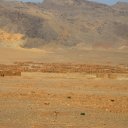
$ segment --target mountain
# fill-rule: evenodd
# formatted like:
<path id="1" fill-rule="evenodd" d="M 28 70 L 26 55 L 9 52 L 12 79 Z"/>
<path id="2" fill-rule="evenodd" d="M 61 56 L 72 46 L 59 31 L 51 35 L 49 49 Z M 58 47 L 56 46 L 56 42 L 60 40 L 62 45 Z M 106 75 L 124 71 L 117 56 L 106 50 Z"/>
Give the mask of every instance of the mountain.
<path id="1" fill-rule="evenodd" d="M 0 5 L 0 47 L 15 47 L 32 48 L 36 48 L 51 47 L 55 46 L 60 47 L 72 47 L 90 49 L 128 49 L 128 4 L 120 3 L 115 4 L 117 5 L 110 6 L 103 4 L 92 2 L 85 0 L 46 0 L 42 3 L 34 3 L 28 2 L 26 3 L 13 1 L 9 2 L 1 0 Z M 10 42 L 14 43 L 9 43 L 8 35 L 11 35 Z M 5 34 L 1 34 L 2 31 Z M 16 38 L 18 35 L 18 39 Z"/>

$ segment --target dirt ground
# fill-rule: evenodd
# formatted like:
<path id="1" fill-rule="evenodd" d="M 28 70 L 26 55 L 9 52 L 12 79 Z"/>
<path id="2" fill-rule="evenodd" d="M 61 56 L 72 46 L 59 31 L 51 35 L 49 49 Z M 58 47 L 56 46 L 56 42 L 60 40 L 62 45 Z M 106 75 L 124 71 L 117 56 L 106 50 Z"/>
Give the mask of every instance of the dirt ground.
<path id="1" fill-rule="evenodd" d="M 66 49 L 57 49 L 55 48 L 54 50 L 44 49 L 38 50 L 40 49 L 25 49 L 17 48 L 19 49 L 7 48 L 0 48 L 0 64 L 8 64 L 13 63 L 16 61 L 29 61 L 51 63 L 76 63 L 93 64 L 112 64 L 116 65 L 121 64 L 128 64 L 128 52 L 115 51 L 107 50 L 109 51 L 99 50 L 86 50 L 71 48 L 73 49 L 64 48 Z"/>
<path id="2" fill-rule="evenodd" d="M 13 77 L 6 77 L 0 78 L 0 128 L 128 128 L 128 78 L 122 79 L 103 79 L 95 78 L 86 74 L 82 73 L 22 73 L 22 77 L 11 76 Z"/>

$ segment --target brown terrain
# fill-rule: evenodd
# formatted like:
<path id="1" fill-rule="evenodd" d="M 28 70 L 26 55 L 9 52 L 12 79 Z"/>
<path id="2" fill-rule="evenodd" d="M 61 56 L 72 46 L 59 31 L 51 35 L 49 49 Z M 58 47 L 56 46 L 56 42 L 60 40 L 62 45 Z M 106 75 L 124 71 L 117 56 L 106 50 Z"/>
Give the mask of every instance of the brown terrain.
<path id="1" fill-rule="evenodd" d="M 0 128 L 128 128 L 128 48 L 128 3 L 118 2 L 117 4 L 110 6 L 84 0 L 46 0 L 42 3 L 21 2 L 5 0 L 0 0 Z"/>
<path id="2" fill-rule="evenodd" d="M 61 127 L 64 128 L 100 128 L 127 128 L 128 126 L 128 69 L 127 65 L 117 65 L 113 66 L 109 65 L 80 64 L 62 63 L 46 63 L 24 62 L 16 62 L 10 65 L 1 64 L 0 67 L 0 127 L 3 128 L 52 128 L 50 127 L 57 128 Z"/>

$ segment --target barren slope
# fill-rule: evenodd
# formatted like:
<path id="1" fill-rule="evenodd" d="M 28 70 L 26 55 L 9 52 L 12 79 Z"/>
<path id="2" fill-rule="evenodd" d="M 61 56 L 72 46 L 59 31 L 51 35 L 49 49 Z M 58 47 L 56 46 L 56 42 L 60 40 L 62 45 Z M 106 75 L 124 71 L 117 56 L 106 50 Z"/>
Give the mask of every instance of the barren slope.
<path id="1" fill-rule="evenodd" d="M 59 46 L 74 47 L 90 48 L 94 49 L 98 48 L 103 49 L 127 49 L 128 43 L 127 45 L 128 35 L 128 10 L 127 8 L 128 4 L 123 5 L 123 3 L 112 6 L 109 6 L 92 2 L 81 0 L 63 0 L 65 1 L 59 0 L 46 0 L 41 4 L 28 3 L 18 2 L 9 2 L 1 1 L 0 6 L 0 28 L 7 32 L 19 33 L 24 35 L 25 39 L 24 44 L 22 44 L 22 47 L 29 48 L 41 48 L 48 45 L 49 47 L 55 45 Z"/>

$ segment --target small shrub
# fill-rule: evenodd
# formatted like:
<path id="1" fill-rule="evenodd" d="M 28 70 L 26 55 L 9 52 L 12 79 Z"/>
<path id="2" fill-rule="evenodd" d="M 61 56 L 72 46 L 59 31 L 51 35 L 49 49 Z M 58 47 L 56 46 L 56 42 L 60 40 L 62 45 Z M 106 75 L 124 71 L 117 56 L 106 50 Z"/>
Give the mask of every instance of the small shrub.
<path id="1" fill-rule="evenodd" d="M 84 116 L 86 114 L 82 112 L 80 115 Z"/>

